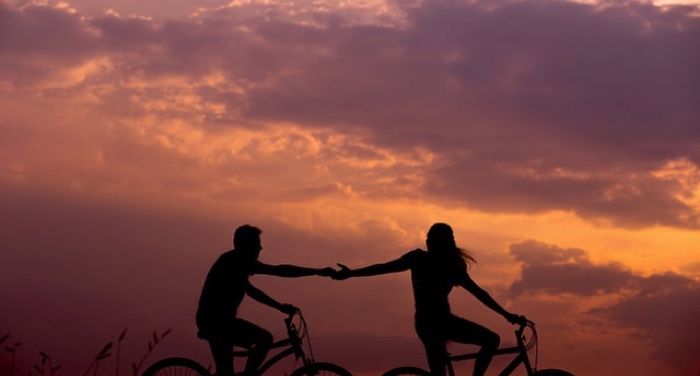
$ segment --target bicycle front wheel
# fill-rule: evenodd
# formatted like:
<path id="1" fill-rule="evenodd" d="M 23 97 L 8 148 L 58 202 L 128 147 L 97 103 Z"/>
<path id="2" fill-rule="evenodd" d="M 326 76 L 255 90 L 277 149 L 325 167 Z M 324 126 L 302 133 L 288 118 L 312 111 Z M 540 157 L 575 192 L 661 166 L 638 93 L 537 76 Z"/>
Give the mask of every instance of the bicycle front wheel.
<path id="1" fill-rule="evenodd" d="M 145 370 L 142 376 L 210 376 L 209 371 L 196 361 L 187 358 L 177 357 L 167 358 L 158 361 Z"/>
<path id="2" fill-rule="evenodd" d="M 567 371 L 559 369 L 544 369 L 536 372 L 535 372 L 534 376 L 574 376 L 573 374 Z"/>
<path id="3" fill-rule="evenodd" d="M 292 372 L 291 376 L 352 376 L 352 374 L 341 366 L 332 363 L 318 362 L 320 363 L 315 363 L 304 366 L 301 367 Z"/>
<path id="4" fill-rule="evenodd" d="M 398 367 L 388 371 L 383 374 L 383 376 L 429 376 L 430 372 L 426 370 L 416 367 Z"/>

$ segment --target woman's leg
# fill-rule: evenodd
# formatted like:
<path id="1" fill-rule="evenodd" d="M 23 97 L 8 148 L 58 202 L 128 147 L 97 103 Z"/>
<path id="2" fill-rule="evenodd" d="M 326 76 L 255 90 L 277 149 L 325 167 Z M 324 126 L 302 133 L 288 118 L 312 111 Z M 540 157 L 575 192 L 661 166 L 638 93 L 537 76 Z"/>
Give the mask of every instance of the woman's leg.
<path id="1" fill-rule="evenodd" d="M 416 323 L 416 331 L 424 346 L 429 367 L 432 376 L 445 376 L 446 372 L 447 357 L 446 342 L 444 335 L 442 335 L 442 328 L 431 321 L 427 323 L 418 321 Z"/>
<path id="2" fill-rule="evenodd" d="M 440 341 L 435 340 L 431 341 L 423 341 L 430 370 L 432 376 L 446 376 L 446 368 L 447 354 L 445 341 Z"/>
<path id="3" fill-rule="evenodd" d="M 478 324 L 455 316 L 453 316 L 447 323 L 449 328 L 447 329 L 448 339 L 461 343 L 474 344 L 482 347 L 481 348 L 476 358 L 473 375 L 476 376 L 481 376 L 485 375 L 487 369 L 500 343 L 500 338 L 498 334 Z"/>

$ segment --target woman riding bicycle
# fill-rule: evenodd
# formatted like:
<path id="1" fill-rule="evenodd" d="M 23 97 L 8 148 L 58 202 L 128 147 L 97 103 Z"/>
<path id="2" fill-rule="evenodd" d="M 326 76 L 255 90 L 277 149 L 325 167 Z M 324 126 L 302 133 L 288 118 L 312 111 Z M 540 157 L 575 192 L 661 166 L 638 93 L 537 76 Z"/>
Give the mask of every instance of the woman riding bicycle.
<path id="1" fill-rule="evenodd" d="M 415 303 L 415 325 L 416 331 L 425 348 L 431 373 L 435 376 L 444 376 L 447 358 L 446 343 L 448 341 L 477 345 L 481 347 L 475 363 L 473 375 L 478 376 L 484 375 L 500 341 L 499 335 L 483 326 L 456 316 L 451 313 L 448 296 L 454 286 L 463 287 L 489 308 L 502 315 L 511 323 L 521 322 L 525 317 L 508 312 L 495 301 L 490 295 L 473 281 L 467 271 L 468 265 L 475 262 L 474 258 L 466 251 L 457 247 L 451 226 L 444 223 L 436 223 L 429 229 L 426 240 L 427 252 L 421 249 L 412 250 L 396 260 L 356 269 L 350 269 L 339 263 L 340 269 L 333 278 L 341 280 L 352 277 L 370 276 L 403 271 L 410 269 Z"/>

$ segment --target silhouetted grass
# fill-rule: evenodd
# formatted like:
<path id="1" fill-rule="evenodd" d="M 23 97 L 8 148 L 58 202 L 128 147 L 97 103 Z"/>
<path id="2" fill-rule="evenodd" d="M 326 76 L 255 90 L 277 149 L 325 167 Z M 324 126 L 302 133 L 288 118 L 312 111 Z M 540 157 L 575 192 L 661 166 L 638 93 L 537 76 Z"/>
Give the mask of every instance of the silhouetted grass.
<path id="1" fill-rule="evenodd" d="M 62 368 L 60 365 L 55 365 L 54 367 L 51 356 L 46 353 L 42 351 L 38 351 L 41 358 L 40 364 L 34 364 L 34 369 L 42 376 L 54 376 L 56 371 Z"/>
<path id="2" fill-rule="evenodd" d="M 128 328 L 129 327 L 125 328 L 124 329 L 118 338 L 117 342 L 116 361 L 116 371 L 114 375 L 119 376 L 120 370 L 120 362 L 121 344 L 125 337 L 128 329 Z"/>
<path id="3" fill-rule="evenodd" d="M 113 342 L 110 342 L 105 345 L 102 348 L 95 358 L 93 358 L 92 362 L 88 368 L 83 374 L 83 376 L 89 375 L 90 371 L 93 371 L 93 376 L 96 376 L 98 371 L 100 362 L 105 359 L 111 356 L 110 351 L 113 345 Z"/>
<path id="4" fill-rule="evenodd" d="M 150 355 L 153 351 L 156 346 L 166 337 L 171 333 L 172 329 L 167 329 L 159 336 L 156 331 L 152 331 L 152 339 L 148 343 L 148 349 L 144 356 L 140 360 L 138 363 L 132 363 L 133 376 L 138 376 L 139 372 L 143 365 L 145 361 Z"/>
<path id="5" fill-rule="evenodd" d="M 115 349 L 115 376 L 120 376 L 121 349 L 122 343 L 126 336 L 128 328 L 125 328 L 118 337 L 116 341 L 111 341 L 102 346 L 99 352 L 91 359 L 91 363 L 83 373 L 83 376 L 98 376 L 104 361 L 112 356 L 112 350 Z M 31 369 L 25 373 L 29 376 L 34 376 L 35 374 L 39 376 L 54 376 L 62 367 L 54 363 L 53 358 L 47 353 L 43 351 L 38 351 L 40 361 L 33 364 Z M 166 330 L 160 334 L 153 330 L 151 340 L 149 340 L 146 353 L 140 358 L 138 362 L 132 362 L 132 368 L 133 376 L 138 376 L 140 371 L 148 357 L 152 354 L 156 346 L 162 342 L 171 332 L 171 328 Z M 15 342 L 14 344 L 5 346 L 4 351 L 10 355 L 10 376 L 17 376 L 18 369 L 16 362 L 16 357 L 18 350 L 22 345 L 22 342 Z M 8 341 L 10 334 L 0 335 L 0 345 Z"/>
<path id="6" fill-rule="evenodd" d="M 22 346 L 22 342 L 15 342 L 13 345 L 5 347 L 5 351 L 11 354 L 11 376 L 15 376 L 16 368 L 16 356 L 18 349 Z M 0 343 L 5 342 L 10 336 L 11 335 L 7 334 L 2 337 L 2 341 L 0 341 Z"/>

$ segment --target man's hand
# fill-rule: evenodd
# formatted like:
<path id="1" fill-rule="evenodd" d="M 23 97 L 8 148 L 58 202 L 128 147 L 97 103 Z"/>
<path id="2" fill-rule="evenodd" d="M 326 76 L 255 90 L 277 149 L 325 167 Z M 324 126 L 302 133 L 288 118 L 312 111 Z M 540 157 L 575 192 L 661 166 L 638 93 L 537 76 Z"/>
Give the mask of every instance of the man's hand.
<path id="1" fill-rule="evenodd" d="M 350 274 L 351 270 L 346 266 L 342 264 L 339 263 L 337 264 L 340 269 L 338 271 L 334 271 L 334 273 L 331 277 L 335 280 L 344 280 L 350 277 Z"/>
<path id="2" fill-rule="evenodd" d="M 299 311 L 299 308 L 296 307 L 290 304 L 282 304 L 280 308 L 278 309 L 282 312 L 288 315 L 291 315 Z"/>
<path id="3" fill-rule="evenodd" d="M 320 276 L 327 277 L 332 277 L 336 275 L 336 270 L 331 267 L 327 267 L 319 270 L 317 274 Z"/>
<path id="4" fill-rule="evenodd" d="M 508 313 L 504 316 L 510 323 L 515 324 L 524 325 L 526 324 L 528 320 L 527 319 L 524 315 L 520 315 L 512 313 Z"/>

